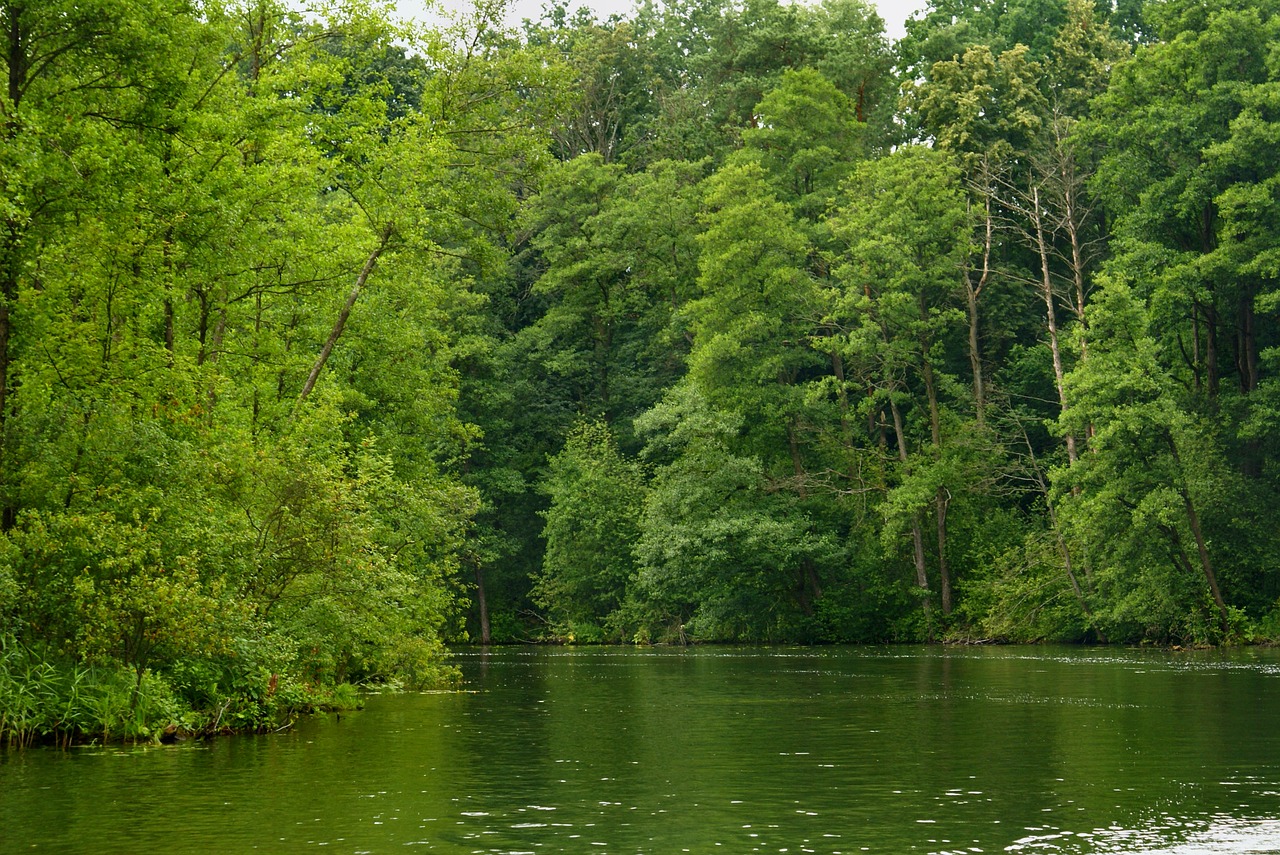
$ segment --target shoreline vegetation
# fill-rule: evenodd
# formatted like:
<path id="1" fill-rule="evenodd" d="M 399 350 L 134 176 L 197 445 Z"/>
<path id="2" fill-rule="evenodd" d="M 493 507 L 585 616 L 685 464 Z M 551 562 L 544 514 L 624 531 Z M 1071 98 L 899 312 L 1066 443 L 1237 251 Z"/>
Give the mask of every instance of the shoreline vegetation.
<path id="1" fill-rule="evenodd" d="M 188 707 L 173 687 L 148 672 L 139 682 L 134 674 L 68 665 L 62 667 L 29 653 L 14 655 L 8 646 L 0 657 L 0 750 L 18 750 L 35 747 L 69 748 L 126 743 L 168 745 L 234 735 L 279 733 L 291 728 L 304 716 L 363 709 L 365 688 L 347 683 L 334 686 L 284 682 L 272 674 L 258 691 L 224 699 L 219 705 L 202 709 Z M 617 642 L 580 645 L 570 638 L 556 637 L 534 642 L 509 642 L 496 646 L 611 647 L 663 646 L 688 647 L 691 643 L 665 642 L 644 645 Z M 937 642 L 945 646 L 1036 645 L 1041 642 L 1011 642 L 987 638 L 952 638 Z M 1169 643 L 1162 648 L 1170 652 L 1221 647 L 1207 644 L 1191 647 Z M 455 677 L 438 684 L 449 689 L 464 689 Z M 377 684 L 377 692 L 404 690 L 397 684 Z M 1260 641 L 1255 646 L 1275 647 L 1275 641 Z"/>
<path id="2" fill-rule="evenodd" d="M 362 709 L 368 687 L 350 684 L 324 685 L 294 681 L 272 674 L 258 685 L 205 707 L 194 707 L 184 693 L 159 675 L 57 662 L 15 646 L 11 640 L 0 639 L 0 750 L 20 750 L 37 747 L 62 749 L 115 744 L 169 745 L 235 735 L 280 733 L 291 728 L 304 716 Z M 567 637 L 549 637 L 536 642 L 510 642 L 492 646 L 607 647 L 660 647 L 721 646 L 717 643 L 665 642 L 648 643 L 599 642 L 580 644 Z M 1009 642 L 997 639 L 951 638 L 933 643 L 949 646 L 1035 646 L 1041 642 Z M 465 690 L 455 671 L 434 684 L 433 691 Z M 403 685 L 383 682 L 374 687 L 378 693 L 404 691 Z M 1170 643 L 1162 648 L 1170 652 L 1221 647 L 1207 644 L 1191 648 Z M 1275 642 L 1265 641 L 1256 646 L 1275 646 Z M 466 642 L 467 647 L 490 647 Z"/>
<path id="3" fill-rule="evenodd" d="M 456 684 L 450 642 L 731 643 L 1067 642 L 1193 647 L 1275 642 L 1280 635 L 1280 0 L 932 0 L 893 42 L 865 0 L 668 0 L 605 19 L 555 0 L 538 19 L 507 27 L 501 2 L 484 2 L 440 25 L 405 24 L 382 2 L 346 0 L 304 14 L 277 0 L 5 0 L 0 3 L 0 327 L 0 745 L 158 739 L 288 727 L 300 714 L 359 702 L 359 686 L 440 687 Z"/>
<path id="4" fill-rule="evenodd" d="M 236 694 L 225 693 L 213 698 L 193 699 L 190 686 L 176 686 L 170 678 L 147 671 L 139 674 L 123 668 L 86 665 L 57 659 L 21 648 L 10 639 L 0 638 L 0 750 L 44 746 L 66 749 L 73 746 L 124 743 L 166 744 L 233 734 L 281 732 L 293 726 L 300 717 L 322 712 L 354 710 L 364 706 L 359 688 L 351 684 L 323 685 L 271 674 L 251 685 L 243 685 Z"/>

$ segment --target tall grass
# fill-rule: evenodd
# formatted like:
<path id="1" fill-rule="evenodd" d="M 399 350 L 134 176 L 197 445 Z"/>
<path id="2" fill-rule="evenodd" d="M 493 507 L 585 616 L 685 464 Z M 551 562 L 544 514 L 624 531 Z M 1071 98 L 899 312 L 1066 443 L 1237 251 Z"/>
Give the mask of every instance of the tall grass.
<path id="1" fill-rule="evenodd" d="M 121 667 L 92 667 L 45 656 L 16 642 L 11 636 L 0 635 L 0 744 L 18 748 L 48 741 L 65 746 L 78 739 L 100 739 L 104 742 L 124 740 L 155 740 L 164 726 L 176 716 L 178 706 L 168 685 L 152 675 L 146 673 L 136 698 L 134 694 L 135 674 Z"/>
<path id="2" fill-rule="evenodd" d="M 362 703 L 358 690 L 349 685 L 329 686 L 315 685 L 287 677 L 277 680 L 264 673 L 260 679 L 235 681 L 233 686 L 221 686 L 216 681 L 191 697 L 191 687 L 181 692 L 163 676 L 147 671 L 140 675 L 121 664 L 90 666 L 22 644 L 9 635 L 0 633 L 0 747 L 21 748 L 37 744 L 54 744 L 66 747 L 75 742 L 159 741 L 166 730 L 187 735 L 280 730 L 290 726 L 300 716 L 317 710 L 358 708 Z"/>

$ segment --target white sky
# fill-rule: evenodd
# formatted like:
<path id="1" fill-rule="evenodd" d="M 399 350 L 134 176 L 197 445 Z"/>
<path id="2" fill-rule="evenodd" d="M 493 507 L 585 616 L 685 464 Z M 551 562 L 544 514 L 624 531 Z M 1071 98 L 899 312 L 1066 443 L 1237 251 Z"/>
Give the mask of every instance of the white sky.
<path id="1" fill-rule="evenodd" d="M 885 22 L 887 35 L 892 39 L 897 39 L 904 34 L 903 22 L 913 13 L 925 6 L 925 0 L 873 0 Z M 603 18 L 614 12 L 627 13 L 634 7 L 632 0 L 572 0 L 571 9 L 586 5 L 594 9 L 598 17 Z M 538 19 L 544 0 L 512 0 L 510 23 L 517 24 L 525 18 Z M 433 19 L 426 12 L 426 3 L 422 0 L 391 0 L 401 17 L 429 21 Z M 442 5 L 451 9 L 470 7 L 470 0 L 438 0 Z"/>

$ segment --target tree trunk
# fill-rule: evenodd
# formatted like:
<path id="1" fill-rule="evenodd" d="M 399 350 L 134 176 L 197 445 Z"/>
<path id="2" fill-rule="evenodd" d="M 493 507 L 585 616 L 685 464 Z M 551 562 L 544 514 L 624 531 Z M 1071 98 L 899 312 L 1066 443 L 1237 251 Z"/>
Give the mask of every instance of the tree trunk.
<path id="1" fill-rule="evenodd" d="M 965 289 L 968 320 L 968 341 L 974 392 L 976 421 L 980 428 L 985 425 L 985 390 L 979 350 L 980 344 L 980 334 L 978 312 L 978 298 L 977 291 L 966 276 Z"/>
<path id="2" fill-rule="evenodd" d="M 1068 408 L 1064 379 L 1065 375 L 1057 330 L 1055 302 L 1052 285 L 1050 260 L 1040 208 L 1039 188 L 1033 188 L 1031 216 L 1041 268 L 1041 289 L 1046 308 L 1047 322 L 1056 387 L 1059 399 L 1061 413 L 1065 414 Z M 1076 441 L 1074 435 L 1068 431 L 1065 438 L 1069 461 L 1074 464 L 1077 459 Z"/>
<path id="3" fill-rule="evenodd" d="M 850 405 L 846 383 L 843 361 L 839 351 L 833 348 L 831 353 L 832 369 L 837 382 L 837 402 L 839 407 L 842 443 L 847 452 L 853 449 L 853 438 L 849 420 Z"/>
<path id="4" fill-rule="evenodd" d="M 1241 391 L 1246 395 L 1257 389 L 1259 381 L 1259 364 L 1256 335 L 1256 327 L 1252 293 L 1246 293 L 1241 298 L 1239 308 L 1239 367 Z"/>
<path id="5" fill-rule="evenodd" d="M 1200 314 L 1197 305 L 1193 303 L 1192 312 L 1192 354 L 1193 376 L 1193 390 L 1198 396 L 1202 390 L 1202 370 L 1200 355 Z"/>
<path id="6" fill-rule="evenodd" d="M 1249 289 L 1241 297 L 1239 308 L 1239 367 L 1241 391 L 1248 396 L 1258 388 L 1260 376 L 1253 289 Z M 1243 444 L 1240 466 L 1242 474 L 1247 478 L 1255 480 L 1262 477 L 1264 457 L 1261 439 L 1255 436 L 1245 440 Z"/>
<path id="7" fill-rule="evenodd" d="M 944 486 L 939 486 L 935 498 L 936 532 L 937 538 L 938 562 L 940 577 L 941 607 L 944 616 L 950 616 L 952 609 L 952 587 L 946 551 L 947 531 L 947 516 L 950 494 Z"/>
<path id="8" fill-rule="evenodd" d="M 1074 571 L 1070 551 L 1062 532 L 1056 516 L 1056 510 L 1051 502 L 1047 502 L 1050 519 L 1059 553 L 1063 561 L 1065 574 L 1080 607 L 1088 620 L 1096 635 L 1099 643 L 1106 644 L 1107 640 L 1101 629 L 1097 626 L 1091 609 L 1084 595 Z"/>
<path id="9" fill-rule="evenodd" d="M 1197 303 L 1202 312 L 1205 323 L 1206 342 L 1205 361 L 1207 391 L 1210 398 L 1217 399 L 1219 391 L 1219 370 L 1218 363 L 1217 318 L 1216 309 L 1211 305 Z"/>
<path id="10" fill-rule="evenodd" d="M 27 54 L 27 40 L 22 21 L 23 4 L 16 2 L 6 2 L 5 7 L 8 14 L 7 64 L 8 68 L 7 91 L 11 116 L 9 123 L 11 131 L 16 121 L 17 110 L 25 89 L 30 60 Z"/>
<path id="11" fill-rule="evenodd" d="M 11 498 L 14 494 L 10 487 L 7 433 L 6 429 L 13 386 L 11 377 L 13 332 L 13 311 L 17 304 L 19 286 L 21 227 L 19 223 L 10 218 L 5 224 L 5 233 L 0 248 L 0 329 L 0 531 L 10 531 L 16 524 L 18 505 Z M 16 11 L 10 12 L 16 18 Z"/>
<path id="12" fill-rule="evenodd" d="M 5 286 L 3 295 L 0 295 L 0 439 L 2 439 L 7 411 L 9 385 L 8 381 L 10 357 L 10 309 L 8 293 L 9 289 Z"/>
<path id="13" fill-rule="evenodd" d="M 255 308 L 254 331 L 251 349 L 253 370 L 251 375 L 252 389 L 251 420 L 251 433 L 256 439 L 260 418 L 259 367 L 261 361 L 260 348 L 260 341 L 262 326 L 262 302 L 261 291 L 255 295 Z"/>
<path id="14" fill-rule="evenodd" d="M 805 557 L 801 561 L 798 573 L 796 592 L 796 599 L 806 617 L 814 614 L 814 604 L 821 596 L 822 592 L 820 580 L 815 566 L 811 558 Z M 807 497 L 806 476 L 799 444 L 797 424 L 794 418 L 788 426 L 788 436 L 789 448 L 796 480 L 796 491 L 799 498 L 803 500 Z"/>
<path id="15" fill-rule="evenodd" d="M 965 287 L 968 324 L 968 346 L 974 390 L 976 422 L 981 429 L 985 423 L 985 386 L 981 362 L 980 337 L 979 300 L 989 278 L 991 257 L 993 242 L 993 219 L 991 209 L 991 198 L 988 192 L 985 197 L 984 235 L 981 272 L 975 284 L 971 270 L 966 269 L 963 278 Z"/>
<path id="16" fill-rule="evenodd" d="M 1019 423 L 1036 483 L 1043 497 L 1059 553 L 1063 561 L 1064 571 L 1073 592 L 1082 611 L 1088 619 L 1100 643 L 1106 643 L 1106 637 L 1096 624 L 1094 617 L 1074 570 L 1070 550 L 1062 531 L 1056 512 L 1056 508 L 1051 499 L 1044 474 L 1035 456 L 1033 447 L 1025 428 Z M 1086 561 L 1086 578 L 1090 577 Z"/>
<path id="17" fill-rule="evenodd" d="M 935 502 L 936 529 L 942 612 L 948 617 L 951 613 L 951 583 L 946 553 L 946 521 L 950 495 L 945 486 L 940 484 L 936 491 Z M 935 461 L 941 457 L 940 411 L 936 386 L 931 360 L 928 356 L 929 344 L 927 337 L 921 335 L 922 369 L 930 415 L 931 436 L 933 444 L 933 454 Z M 922 296 L 920 306 L 922 320 L 927 320 L 927 313 Z"/>
<path id="18" fill-rule="evenodd" d="M 394 225 L 389 223 L 383 228 L 378 246 L 371 252 L 358 276 L 356 281 L 344 304 L 338 318 L 312 368 L 297 400 L 298 405 L 304 403 L 312 391 L 337 341 L 341 335 L 354 305 L 376 265 L 379 258 L 388 245 L 394 233 Z"/>
<path id="19" fill-rule="evenodd" d="M 211 367 L 216 365 L 221 354 L 223 339 L 225 335 L 227 319 L 226 307 L 219 309 L 218 317 L 211 338 L 211 346 L 207 356 L 207 362 Z M 217 373 L 215 369 L 211 374 L 206 394 L 207 404 L 207 421 L 211 426 L 213 422 L 213 412 L 217 403 Z"/>
<path id="20" fill-rule="evenodd" d="M 1077 223 L 1072 218 L 1072 208 L 1068 207 L 1066 214 L 1067 229 L 1071 247 L 1071 264 L 1075 303 L 1074 311 L 1081 328 L 1080 345 L 1082 359 L 1087 358 L 1087 335 L 1088 325 L 1085 310 L 1086 290 L 1084 270 L 1085 265 Z"/>
<path id="21" fill-rule="evenodd" d="M 599 287 L 602 309 L 592 314 L 592 322 L 594 343 L 593 350 L 597 369 L 598 387 L 597 392 L 602 412 L 606 414 L 606 419 L 610 408 L 611 388 L 610 364 L 613 344 L 613 335 L 614 329 L 609 286 L 602 283 Z"/>
<path id="22" fill-rule="evenodd" d="M 934 457 L 938 456 L 941 446 L 940 423 L 940 411 L 934 375 L 931 362 L 928 356 L 928 342 L 926 338 L 921 336 L 922 356 L 922 375 L 925 385 L 927 402 L 929 408 L 931 435 L 934 448 Z"/>
<path id="23" fill-rule="evenodd" d="M 164 342 L 170 365 L 173 365 L 175 350 L 175 316 L 173 300 L 167 295 L 163 300 Z"/>
<path id="24" fill-rule="evenodd" d="M 931 599 L 925 563 L 922 528 L 920 522 L 918 513 L 913 513 L 912 517 L 911 528 L 913 543 L 913 551 L 916 574 L 916 583 L 922 594 L 922 609 L 926 616 L 931 615 Z"/>
<path id="25" fill-rule="evenodd" d="M 793 418 L 787 427 L 789 452 L 793 465 L 793 470 L 796 481 L 796 493 L 801 500 L 807 499 L 806 478 L 798 439 L 796 422 Z"/>
<path id="26" fill-rule="evenodd" d="M 931 607 L 921 525 L 918 513 L 913 512 L 911 522 L 914 561 L 917 585 L 922 591 L 922 607 L 926 615 L 931 614 Z M 896 402 L 890 396 L 890 406 L 897 442 L 899 458 L 905 468 L 908 463 L 908 455 L 902 417 Z"/>
<path id="27" fill-rule="evenodd" d="M 1188 487 L 1185 482 L 1177 489 L 1184 502 L 1184 507 L 1190 528 L 1196 542 L 1201 568 L 1209 586 L 1221 619 L 1224 633 L 1229 632 L 1230 624 L 1228 611 L 1213 569 L 1199 518 Z M 1167 441 L 1173 458 L 1179 469 L 1183 469 L 1176 443 L 1171 435 L 1166 436 Z"/>
<path id="28" fill-rule="evenodd" d="M 1081 359 L 1087 358 L 1087 321 L 1085 312 L 1086 298 L 1086 269 L 1088 264 L 1082 234 L 1089 213 L 1079 197 L 1084 191 L 1084 181 L 1080 176 L 1072 149 L 1068 141 L 1074 121 L 1068 118 L 1056 117 L 1053 122 L 1055 167 L 1053 171 L 1058 186 L 1061 209 L 1060 225 L 1065 228 L 1070 246 L 1070 266 L 1074 297 L 1072 309 L 1082 330 L 1081 341 Z"/>
<path id="29" fill-rule="evenodd" d="M 1212 567 L 1207 549 L 1207 545 L 1203 535 L 1198 515 L 1188 492 L 1184 488 L 1181 492 L 1190 526 L 1197 545 L 1201 567 L 1211 590 L 1212 595 L 1219 612 L 1224 633 L 1229 632 L 1230 626 L 1229 613 L 1220 590 L 1216 575 Z"/>
<path id="30" fill-rule="evenodd" d="M 2 441 L 8 402 L 11 330 L 11 311 L 17 299 L 19 262 L 17 258 L 22 234 L 21 221 L 16 214 L 5 222 L 6 232 L 0 262 L 4 279 L 0 286 L 0 441 Z M 5 125 L 4 140 L 10 140 L 19 132 L 18 109 L 26 85 L 30 59 L 27 54 L 27 34 L 22 24 L 23 3 L 9 2 L 4 5 L 8 26 L 6 47 L 8 112 L 9 118 Z"/>
<path id="31" fill-rule="evenodd" d="M 475 565 L 476 593 L 481 633 L 481 644 L 488 646 L 491 642 L 491 628 L 484 581 L 484 575 L 482 565 L 477 561 Z"/>

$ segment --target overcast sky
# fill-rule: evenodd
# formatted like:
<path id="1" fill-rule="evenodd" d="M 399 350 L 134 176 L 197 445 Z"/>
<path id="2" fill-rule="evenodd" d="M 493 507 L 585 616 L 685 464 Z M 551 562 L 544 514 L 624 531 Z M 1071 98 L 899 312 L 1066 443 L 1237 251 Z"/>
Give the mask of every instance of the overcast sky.
<path id="1" fill-rule="evenodd" d="M 873 0 L 886 24 L 886 32 L 892 40 L 904 34 L 903 23 L 911 14 L 924 6 L 925 0 Z M 627 13 L 633 8 L 634 0 L 572 0 L 571 9 L 584 4 L 594 9 L 601 19 L 614 12 Z M 544 0 L 513 0 L 512 7 L 511 23 L 517 24 L 524 18 L 538 18 Z M 424 0 L 394 0 L 398 12 L 403 17 L 427 20 Z M 447 8 L 470 7 L 470 0 L 439 0 Z"/>

